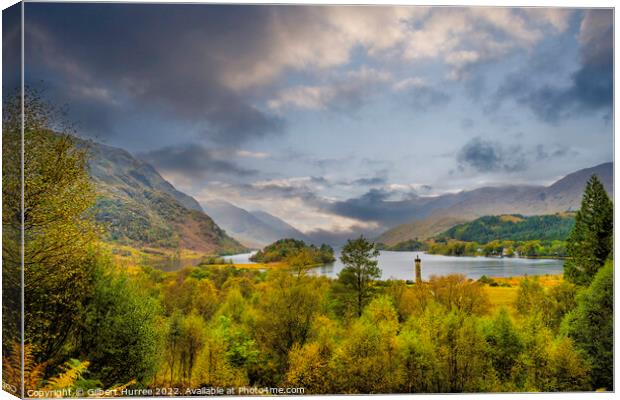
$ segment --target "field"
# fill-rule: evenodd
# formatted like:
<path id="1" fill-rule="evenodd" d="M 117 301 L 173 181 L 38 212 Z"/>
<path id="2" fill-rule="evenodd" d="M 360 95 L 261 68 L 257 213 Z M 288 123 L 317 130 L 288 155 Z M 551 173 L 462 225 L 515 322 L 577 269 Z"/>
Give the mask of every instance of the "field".
<path id="1" fill-rule="evenodd" d="M 563 275 L 543 275 L 541 276 L 532 276 L 528 277 L 524 276 L 510 277 L 492 277 L 493 281 L 497 282 L 499 286 L 494 286 L 486 285 L 485 288 L 494 311 L 504 307 L 512 313 L 514 314 L 515 311 L 514 306 L 520 283 L 525 279 L 536 279 L 545 287 L 552 287 L 560 284 L 563 280 Z M 511 285 L 509 286 L 501 286 L 503 284 Z"/>

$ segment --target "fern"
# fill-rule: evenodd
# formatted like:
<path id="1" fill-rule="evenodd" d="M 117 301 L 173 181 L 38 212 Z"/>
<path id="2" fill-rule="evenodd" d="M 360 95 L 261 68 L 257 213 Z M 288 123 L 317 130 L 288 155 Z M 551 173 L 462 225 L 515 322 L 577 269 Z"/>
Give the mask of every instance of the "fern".
<path id="1" fill-rule="evenodd" d="M 73 359 L 68 361 L 63 368 L 64 370 L 61 374 L 53 378 L 49 379 L 47 384 L 42 389 L 42 391 L 49 391 L 66 389 L 72 387 L 77 380 L 81 378 L 82 374 L 86 372 L 89 365 L 89 361 L 81 361 Z"/>
<path id="2" fill-rule="evenodd" d="M 26 391 L 30 389 L 37 389 L 43 379 L 46 363 L 35 364 L 34 358 L 31 345 L 27 343 L 24 347 L 24 387 Z M 9 356 L 3 359 L 3 380 L 18 388 L 22 378 L 21 371 L 22 360 L 21 355 L 21 348 L 20 343 L 16 342 L 12 346 L 12 350 Z"/>

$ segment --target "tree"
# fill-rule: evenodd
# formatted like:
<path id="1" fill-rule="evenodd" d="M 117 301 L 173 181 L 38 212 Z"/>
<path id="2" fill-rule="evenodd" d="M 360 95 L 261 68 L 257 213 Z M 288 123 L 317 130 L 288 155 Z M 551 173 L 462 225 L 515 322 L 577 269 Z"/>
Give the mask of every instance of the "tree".
<path id="1" fill-rule="evenodd" d="M 607 194 L 603 185 L 594 174 L 588 182 L 583 196 L 580 210 L 576 214 L 574 227 L 568 238 L 567 248 L 568 258 L 564 265 L 566 279 L 576 284 L 587 286 L 592 280 L 597 271 L 603 266 L 613 250 L 613 205 Z"/>
<path id="2" fill-rule="evenodd" d="M 294 345 L 288 355 L 289 365 L 284 382 L 287 387 L 305 387 L 305 394 L 327 394 L 337 392 L 333 383 L 339 378 L 333 371 L 329 363 L 341 339 L 343 332 L 337 321 L 332 320 L 322 314 L 313 319 L 308 341 L 302 346 Z"/>
<path id="3" fill-rule="evenodd" d="M 443 305 L 449 310 L 455 308 L 469 314 L 483 314 L 487 312 L 489 308 L 489 301 L 488 296 L 481 282 L 473 281 L 468 281 L 465 275 L 455 274 L 444 276 L 431 276 L 428 287 L 434 300 Z"/>
<path id="4" fill-rule="evenodd" d="M 562 324 L 562 331 L 574 340 L 576 347 L 586 355 L 592 366 L 591 377 L 595 388 L 604 388 L 608 390 L 613 390 L 613 270 L 613 262 L 609 261 L 599 270 L 590 286 L 577 296 L 577 308 L 571 312 L 567 314 Z"/>
<path id="5" fill-rule="evenodd" d="M 195 314 L 191 314 L 184 319 L 183 334 L 181 341 L 180 364 L 183 380 L 187 386 L 191 386 L 194 368 L 196 364 L 199 352 L 202 348 L 204 344 L 204 320 L 199 316 Z"/>
<path id="6" fill-rule="evenodd" d="M 14 168 L 19 165 L 19 146 L 16 154 L 9 155 L 13 169 L 2 175 L 4 180 L 3 196 L 7 195 L 3 210 L 3 225 L 11 231 L 22 229 L 22 214 L 19 194 L 23 188 L 24 277 L 25 291 L 24 306 L 25 342 L 33 344 L 32 351 L 36 362 L 47 361 L 57 357 L 79 324 L 81 311 L 93 294 L 93 280 L 96 263 L 95 242 L 97 231 L 89 211 L 95 200 L 95 192 L 87 171 L 88 151 L 71 135 L 72 131 L 63 121 L 61 113 L 42 99 L 38 93 L 26 89 L 24 99 L 24 185 L 22 189 L 19 181 L 20 175 Z M 14 144 L 21 131 L 21 96 L 17 95 L 7 102 L 2 127 L 9 137 L 9 144 Z M 10 245 L 13 241 L 8 241 L 3 247 L 3 259 L 11 269 L 20 268 L 20 249 Z M 9 283 L 14 276 L 8 273 Z"/>
<path id="7" fill-rule="evenodd" d="M 156 321 L 159 310 L 159 305 L 156 300 L 146 295 L 143 290 L 126 276 L 100 269 L 95 282 L 95 293 L 83 316 L 82 324 L 77 335 L 75 357 L 91 361 L 90 374 L 97 378 L 106 386 L 125 383 L 134 379 L 143 384 L 148 383 L 155 373 L 159 359 L 157 350 L 161 343 Z"/>
<path id="8" fill-rule="evenodd" d="M 290 255 L 285 259 L 287 263 L 291 269 L 296 275 L 299 279 L 302 276 L 306 275 L 307 271 L 314 265 L 317 265 L 313 257 L 313 253 L 307 248 L 303 248 L 297 252 Z"/>
<path id="9" fill-rule="evenodd" d="M 247 373 L 231 364 L 227 356 L 227 345 L 224 333 L 221 329 L 212 329 L 207 331 L 203 348 L 198 357 L 196 368 L 195 379 L 200 385 L 218 387 L 238 387 L 248 385 Z"/>
<path id="10" fill-rule="evenodd" d="M 515 303 L 515 307 L 520 315 L 525 316 L 540 314 L 541 320 L 548 324 L 552 310 L 552 299 L 546 293 L 544 288 L 536 277 L 532 278 L 526 278 L 520 283 Z"/>
<path id="11" fill-rule="evenodd" d="M 427 306 L 423 314 L 418 317 L 410 318 L 401 331 L 400 336 L 413 335 L 418 338 L 412 345 L 407 346 L 404 352 L 408 374 L 412 379 L 413 390 L 417 392 L 467 392 L 496 390 L 496 381 L 493 369 L 488 355 L 488 346 L 479 319 L 456 308 L 449 311 L 442 305 L 432 301 Z M 420 370 L 425 371 L 421 374 Z"/>
<path id="12" fill-rule="evenodd" d="M 554 339 L 552 333 L 545 325 L 539 314 L 528 317 L 525 321 L 521 334 L 523 339 L 524 351 L 519 355 L 517 364 L 513 368 L 513 378 L 517 388 L 524 391 L 580 391 L 590 389 L 589 370 L 588 364 L 575 348 L 570 338 L 563 336 Z"/>
<path id="13" fill-rule="evenodd" d="M 167 385 L 172 386 L 176 383 L 174 379 L 176 361 L 179 356 L 180 348 L 183 336 L 184 320 L 182 314 L 178 312 L 173 313 L 168 322 L 165 338 L 165 352 L 166 366 L 168 367 L 170 379 Z"/>
<path id="14" fill-rule="evenodd" d="M 512 369 L 516 364 L 519 356 L 524 348 L 522 340 L 511 319 L 506 310 L 502 308 L 496 317 L 488 324 L 486 332 L 486 340 L 489 345 L 489 354 L 494 368 L 502 382 L 508 381 L 511 377 Z"/>
<path id="15" fill-rule="evenodd" d="M 369 242 L 361 235 L 358 239 L 352 240 L 348 240 L 342 251 L 340 259 L 345 266 L 338 276 L 338 279 L 346 286 L 353 290 L 356 296 L 357 314 L 361 316 L 365 305 L 371 295 L 371 285 L 373 280 L 380 278 L 381 274 L 381 269 L 377 266 L 378 262 L 375 258 L 379 256 L 379 250 L 377 250 L 374 244 Z"/>
<path id="16" fill-rule="evenodd" d="M 346 337 L 330 362 L 330 368 L 333 368 L 333 376 L 337 391 L 341 393 L 362 393 L 366 394 L 379 393 L 393 393 L 402 383 L 404 376 L 399 359 L 399 353 L 397 336 L 398 328 L 398 319 L 397 314 L 388 297 L 382 296 L 373 300 L 364 311 L 362 317 L 355 321 L 350 328 Z"/>
<path id="17" fill-rule="evenodd" d="M 304 387 L 306 394 L 313 394 L 330 393 L 328 388 L 330 387 L 331 383 L 330 375 L 328 373 L 328 359 L 321 353 L 321 349 L 319 343 L 313 342 L 308 343 L 303 346 L 295 345 L 289 353 L 289 368 L 286 374 L 285 385 L 291 387 Z"/>
<path id="18" fill-rule="evenodd" d="M 278 379 L 280 374 L 285 372 L 289 350 L 296 344 L 301 346 L 305 344 L 311 331 L 313 319 L 325 307 L 327 287 L 327 280 L 305 277 L 297 278 L 285 271 L 273 271 L 257 306 L 259 312 L 256 324 L 256 334 L 257 342 L 262 346 L 265 353 L 271 355 L 273 368 L 270 379 Z"/>

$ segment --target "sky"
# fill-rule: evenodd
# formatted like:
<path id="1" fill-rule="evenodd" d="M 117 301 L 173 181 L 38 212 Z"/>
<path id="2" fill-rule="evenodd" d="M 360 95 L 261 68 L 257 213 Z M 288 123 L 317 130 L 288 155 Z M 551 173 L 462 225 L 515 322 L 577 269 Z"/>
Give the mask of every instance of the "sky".
<path id="1" fill-rule="evenodd" d="M 606 9 L 329 6 L 82 4 L 25 3 L 26 83 L 43 89 L 46 97 L 65 106 L 80 135 L 126 150 L 151 164 L 179 189 L 202 201 L 222 199 L 249 210 L 260 209 L 282 218 L 304 232 L 380 231 L 399 222 L 400 215 L 380 212 L 402 200 L 493 185 L 516 184 L 549 184 L 570 172 L 613 160 L 613 13 Z"/>

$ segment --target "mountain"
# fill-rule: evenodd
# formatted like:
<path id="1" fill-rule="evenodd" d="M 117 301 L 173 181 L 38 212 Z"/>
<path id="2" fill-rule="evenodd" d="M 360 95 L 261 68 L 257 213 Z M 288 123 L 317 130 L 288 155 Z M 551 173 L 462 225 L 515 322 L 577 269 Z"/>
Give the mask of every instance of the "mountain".
<path id="1" fill-rule="evenodd" d="M 311 240 L 307 236 L 283 220 L 268 213 L 264 211 L 259 210 L 255 210 L 250 213 L 263 222 L 271 227 L 278 232 L 284 238 L 291 238 L 301 240 L 308 242 Z"/>
<path id="2" fill-rule="evenodd" d="M 605 163 L 594 167 L 580 170 L 568 175 L 549 186 L 525 186 L 514 185 L 494 187 L 484 187 L 473 190 L 433 197 L 407 223 L 393 227 L 379 236 L 375 241 L 389 245 L 416 238 L 422 240 L 440 233 L 457 224 L 473 220 L 486 215 L 518 214 L 527 215 L 540 215 L 575 210 L 579 209 L 584 188 L 588 179 L 593 175 L 597 175 L 605 187 L 609 195 L 613 197 L 613 163 Z"/>
<path id="3" fill-rule="evenodd" d="M 302 233 L 284 221 L 264 211 L 254 211 L 250 212 L 223 200 L 203 201 L 203 205 L 207 211 L 219 225 L 245 245 L 252 248 L 261 248 L 280 239 L 289 238 L 297 239 L 308 241 L 308 238 Z"/>
<path id="4" fill-rule="evenodd" d="M 190 196 L 179 191 L 162 177 L 151 165 L 137 159 L 124 150 L 90 141 L 78 140 L 78 146 L 88 149 L 90 155 L 89 162 L 89 172 L 98 193 L 97 201 L 94 210 L 96 220 L 104 225 L 107 235 L 107 240 L 118 243 L 140 246 L 187 249 L 196 251 L 222 254 L 245 251 L 244 247 L 234 239 L 228 236 L 202 209 L 198 202 Z"/>

